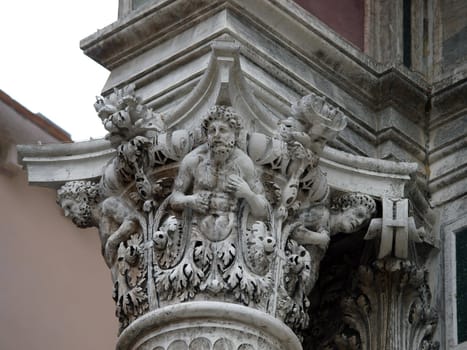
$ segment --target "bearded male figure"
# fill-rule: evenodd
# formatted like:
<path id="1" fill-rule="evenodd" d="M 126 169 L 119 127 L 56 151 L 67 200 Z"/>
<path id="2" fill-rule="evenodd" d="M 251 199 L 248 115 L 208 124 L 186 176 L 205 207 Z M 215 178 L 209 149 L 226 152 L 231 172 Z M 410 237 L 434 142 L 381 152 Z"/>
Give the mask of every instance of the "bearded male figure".
<path id="1" fill-rule="evenodd" d="M 238 116 L 232 107 L 222 106 L 213 106 L 208 112 L 202 123 L 202 127 L 207 137 L 207 142 L 191 151 L 182 161 L 179 170 L 171 200 L 172 208 L 177 209 L 191 208 L 193 213 L 191 226 L 211 241 L 220 241 L 228 237 L 236 225 L 236 216 L 238 199 L 244 199 L 248 205 L 251 214 L 257 218 L 263 218 L 267 216 L 268 203 L 263 194 L 263 188 L 258 178 L 254 164 L 247 154 L 237 146 L 238 137 L 241 126 Z"/>

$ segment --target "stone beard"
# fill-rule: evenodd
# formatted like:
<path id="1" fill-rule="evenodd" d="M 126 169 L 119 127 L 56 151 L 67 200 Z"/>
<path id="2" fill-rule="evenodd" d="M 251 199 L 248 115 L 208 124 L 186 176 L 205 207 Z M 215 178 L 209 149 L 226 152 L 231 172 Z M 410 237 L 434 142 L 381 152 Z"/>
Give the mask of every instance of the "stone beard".
<path id="1" fill-rule="evenodd" d="M 213 121 L 209 126 L 207 133 L 208 138 L 207 142 L 210 154 L 210 158 L 216 163 L 218 164 L 229 159 L 234 149 L 236 141 L 235 139 L 235 135 L 230 129 L 229 125 L 222 121 Z"/>
<path id="2" fill-rule="evenodd" d="M 98 226 L 104 258 L 112 274 L 117 315 L 122 333 L 119 349 L 133 348 L 128 339 L 135 339 L 146 348 L 227 348 L 302 349 L 297 337 L 308 332 L 315 338 L 315 326 L 329 328 L 335 344 L 313 345 L 309 348 L 343 348 L 381 349 L 383 344 L 403 344 L 407 347 L 436 349 L 436 343 L 430 343 L 436 319 L 423 270 L 409 260 L 416 252 L 409 243 L 428 243 L 409 215 L 408 199 L 401 197 L 404 186 L 416 168 L 373 160 L 367 161 L 330 148 L 327 161 L 319 162 L 326 143 L 333 141 L 346 124 L 344 112 L 325 96 L 311 94 L 294 103 L 287 115 L 267 98 L 258 104 L 247 81 L 239 73 L 240 56 L 230 41 L 218 45 L 221 50 L 214 50 L 205 77 L 211 85 L 200 84 L 188 102 L 193 108 L 173 108 L 169 103 L 168 115 L 163 115 L 142 104 L 133 86 L 118 89 L 96 102 L 96 109 L 109 134 L 105 136 L 117 153 L 104 169 L 100 184 L 81 181 L 65 184 L 58 192 L 58 203 L 78 227 Z M 220 100 L 235 104 L 245 113 L 246 130 L 241 130 L 240 117 L 231 106 L 207 106 L 207 102 Z M 367 226 L 365 240 L 378 238 L 381 243 L 377 260 L 361 240 Z M 394 198 L 381 198 L 381 205 L 364 193 L 340 193 L 352 190 L 354 186 L 373 195 L 392 194 Z M 334 189 L 327 182 L 326 165 L 333 169 Z M 269 325 L 279 325 L 264 337 L 258 337 Z M 221 337 L 211 346 L 203 341 L 215 335 Z M 146 334 L 148 319 L 158 327 Z M 331 250 L 322 270 L 320 264 L 331 244 Z M 201 140 L 195 126 L 200 126 L 206 137 Z M 394 323 L 379 316 L 394 315 Z M 334 318 L 334 306 L 342 309 Z M 356 232 L 354 239 L 342 236 Z M 370 220 L 379 212 L 384 216 Z M 340 273 L 341 261 L 347 265 Z M 291 333 L 285 342 L 284 331 Z M 272 346 L 276 339 L 280 347 Z M 371 186 L 364 186 L 369 179 Z"/>
<path id="3" fill-rule="evenodd" d="M 240 125 L 238 117 L 231 107 L 217 106 L 210 109 L 202 124 L 208 141 L 189 153 L 182 161 L 175 184 L 175 189 L 172 199 L 172 207 L 177 208 L 190 208 L 194 211 L 193 223 L 209 240 L 214 241 L 222 240 L 229 236 L 235 226 L 237 210 L 237 199 L 245 199 L 250 206 L 254 214 L 263 217 L 267 214 L 267 201 L 262 195 L 262 187 L 256 176 L 256 172 L 253 162 L 245 153 L 236 146 Z M 192 194 L 188 193 L 192 186 Z"/>

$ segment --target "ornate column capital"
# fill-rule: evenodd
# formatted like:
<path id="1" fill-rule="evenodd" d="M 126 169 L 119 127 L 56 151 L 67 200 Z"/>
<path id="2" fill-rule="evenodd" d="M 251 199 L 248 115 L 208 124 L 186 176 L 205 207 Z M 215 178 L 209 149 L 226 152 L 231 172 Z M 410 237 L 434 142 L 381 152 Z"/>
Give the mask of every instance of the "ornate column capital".
<path id="1" fill-rule="evenodd" d="M 388 219 L 386 197 L 403 197 L 405 185 L 417 167 L 410 163 L 397 163 L 349 155 L 325 146 L 346 127 L 346 116 L 342 108 L 320 94 L 310 93 L 291 104 L 283 114 L 272 113 L 257 100 L 247 84 L 240 64 L 238 43 L 226 39 L 214 42 L 208 67 L 189 96 L 171 110 L 159 114 L 142 101 L 135 86 L 129 85 L 97 99 L 95 108 L 107 131 L 106 141 L 68 148 L 66 157 L 56 149 L 46 163 L 39 155 L 44 150 L 37 148 L 23 148 L 24 162 L 35 169 L 38 181 L 53 182 L 44 175 L 46 167 L 60 168 L 60 163 L 72 164 L 65 172 L 57 171 L 54 185 L 66 183 L 58 190 L 57 202 L 78 227 L 96 226 L 99 232 L 104 259 L 111 271 L 120 330 L 119 349 L 225 349 L 301 349 L 300 340 L 309 325 L 310 296 L 318 278 L 321 263 L 333 235 L 362 232 L 373 218 L 369 233 L 378 222 L 382 227 L 381 246 L 386 248 L 387 226 L 403 227 L 405 238 L 413 225 L 403 214 L 404 225 L 394 224 L 398 217 Z M 397 256 L 404 258 L 406 239 L 398 247 Z M 381 213 L 379 200 L 383 200 L 383 219 L 373 219 Z M 80 158 L 80 167 L 72 165 Z"/>

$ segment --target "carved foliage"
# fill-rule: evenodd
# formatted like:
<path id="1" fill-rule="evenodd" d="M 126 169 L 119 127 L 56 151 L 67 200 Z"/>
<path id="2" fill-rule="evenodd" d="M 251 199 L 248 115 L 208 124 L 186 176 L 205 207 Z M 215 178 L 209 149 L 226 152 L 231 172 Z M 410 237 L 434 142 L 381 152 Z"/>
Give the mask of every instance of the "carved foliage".
<path id="1" fill-rule="evenodd" d="M 142 245 L 143 241 L 141 235 L 135 234 L 126 242 L 121 242 L 119 246 L 115 271 L 116 274 L 113 297 L 116 303 L 116 315 L 120 323 L 120 330 L 124 329 L 134 320 L 146 312 L 149 308 L 146 283 L 146 263 L 143 256 Z"/>
<path id="2" fill-rule="evenodd" d="M 191 241 L 186 250 L 180 249 L 173 255 L 175 260 L 182 260 L 172 265 L 164 264 L 164 260 L 158 259 L 154 268 L 156 288 L 157 292 L 162 300 L 170 302 L 176 298 L 183 301 L 195 298 L 197 294 L 224 295 L 228 298 L 232 297 L 246 305 L 261 304 L 266 304 L 266 298 L 269 294 L 271 284 L 270 269 L 272 262 L 272 254 L 275 248 L 274 240 L 264 228 L 264 223 L 257 223 L 247 230 L 245 236 L 241 238 L 234 235 L 220 242 L 214 242 L 207 239 L 197 230 L 190 231 L 189 224 L 185 220 L 185 234 L 191 234 Z M 171 255 L 171 248 L 182 244 L 175 245 L 166 244 L 165 248 L 156 252 L 157 256 Z M 182 223 L 177 222 L 177 232 L 183 232 Z M 174 235 L 168 237 L 168 242 L 173 242 Z M 161 230 L 156 232 L 155 237 L 159 237 Z M 239 245 L 246 250 L 239 251 Z M 166 224 L 161 225 L 162 229 Z"/>
<path id="3" fill-rule="evenodd" d="M 335 228 L 333 218 L 351 219 L 340 212 L 349 209 L 331 207 L 326 176 L 318 166 L 319 156 L 325 143 L 333 139 L 346 124 L 343 112 L 315 93 L 305 97 L 292 106 L 292 118 L 283 119 L 275 135 L 264 135 L 251 130 L 244 140 L 239 140 L 241 119 L 231 106 L 215 106 L 210 109 L 197 130 L 167 130 L 162 117 L 143 105 L 134 92 L 134 86 L 129 86 L 97 100 L 95 107 L 109 133 L 107 137 L 118 154 L 105 169 L 99 186 L 100 198 L 94 201 L 90 224 L 99 226 L 105 258 L 113 274 L 118 315 L 122 330 L 133 320 L 151 308 L 194 299 L 216 299 L 237 302 L 274 314 L 299 333 L 308 326 L 309 295 L 318 277 L 319 266 Z M 348 234 L 361 227 L 363 220 L 345 230 Z M 353 212 L 360 202 L 349 208 Z"/>
<path id="4" fill-rule="evenodd" d="M 357 277 L 357 288 L 353 296 L 343 300 L 342 305 L 344 312 L 344 321 L 358 333 L 359 341 L 358 348 L 363 350 L 376 349 L 437 349 L 440 345 L 431 341 L 437 322 L 437 315 L 431 306 L 431 297 L 426 280 L 426 271 L 417 267 L 412 262 L 389 258 L 375 262 L 374 267 L 360 266 Z M 353 349 L 354 345 L 348 344 L 344 349 Z M 349 337 L 342 335 L 342 339 Z"/>
<path id="5" fill-rule="evenodd" d="M 141 104 L 140 98 L 136 96 L 134 83 L 120 89 L 116 89 L 109 95 L 105 97 L 98 97 L 94 107 L 105 128 L 109 132 L 106 138 L 115 146 L 130 140 L 136 136 L 144 134 L 151 134 L 151 132 L 160 130 L 163 124 L 161 115 L 153 112 L 152 110 Z"/>
<path id="6" fill-rule="evenodd" d="M 308 299 L 308 295 L 314 283 L 316 276 L 312 268 L 312 258 L 309 252 L 302 246 L 293 240 L 288 240 L 286 247 L 286 261 L 283 271 L 283 279 L 279 295 L 278 310 L 285 322 L 293 329 L 299 332 L 308 326 L 309 319 L 307 311 L 310 304 Z"/>

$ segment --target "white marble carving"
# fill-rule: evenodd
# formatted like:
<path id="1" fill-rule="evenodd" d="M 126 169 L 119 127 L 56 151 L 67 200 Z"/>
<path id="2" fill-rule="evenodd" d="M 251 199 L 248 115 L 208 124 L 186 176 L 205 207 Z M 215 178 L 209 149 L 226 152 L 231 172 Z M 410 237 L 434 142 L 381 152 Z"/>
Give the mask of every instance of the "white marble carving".
<path id="1" fill-rule="evenodd" d="M 431 293 L 427 284 L 427 271 L 417 267 L 413 262 L 392 258 L 377 261 L 373 266 L 361 266 L 356 276 L 354 295 L 343 300 L 342 305 L 344 312 L 344 322 L 348 324 L 350 329 L 357 331 L 357 336 L 352 340 L 343 333 L 335 339 L 344 349 L 408 349 L 439 350 L 439 343 L 432 341 L 438 320 L 437 312 L 431 305 Z M 397 317 L 381 317 L 390 314 L 401 315 Z M 377 334 L 373 334 L 372 330 L 378 330 Z"/>
<path id="2" fill-rule="evenodd" d="M 373 219 L 378 212 L 377 200 L 388 194 L 399 196 L 404 204 L 403 189 L 413 166 L 353 157 L 345 161 L 339 160 L 340 152 L 325 149 L 325 144 L 334 139 L 347 123 L 343 110 L 319 94 L 311 93 L 293 103 L 288 114 L 272 115 L 250 93 L 241 72 L 237 45 L 228 40 L 214 43 L 210 65 L 198 85 L 184 103 L 163 114 L 154 112 L 142 102 L 133 86 L 124 87 L 105 97 L 98 97 L 95 107 L 108 132 L 107 138 L 115 153 L 103 169 L 99 182 L 67 182 L 58 192 L 58 203 L 79 227 L 95 226 L 99 229 L 104 258 L 112 273 L 117 313 L 123 338 L 131 336 L 157 315 L 186 304 L 207 334 L 212 324 L 198 321 L 199 311 L 207 301 L 250 308 L 253 315 L 274 319 L 286 332 L 295 331 L 293 346 L 259 336 L 254 342 L 272 341 L 271 346 L 248 342 L 254 332 L 248 324 L 240 332 L 232 330 L 239 321 L 235 319 L 233 328 L 217 328 L 216 339 L 190 333 L 180 325 L 180 320 L 174 314 L 173 325 L 182 332 L 169 339 L 153 330 L 147 344 L 135 342 L 135 348 L 169 349 L 179 344 L 206 343 L 207 348 L 223 348 L 216 343 L 231 338 L 233 349 L 299 349 L 298 340 L 307 329 L 309 322 L 310 295 L 319 277 L 320 265 L 333 235 L 359 233 L 370 223 L 371 238 L 381 237 L 382 257 L 386 255 L 390 226 L 405 231 L 407 239 L 397 233 L 396 256 L 406 259 L 410 232 L 415 232 L 415 225 L 403 211 L 404 226 L 394 217 L 389 218 L 383 199 L 383 219 Z M 359 177 L 337 177 L 339 170 L 343 175 L 352 172 Z M 351 163 L 363 165 L 355 171 Z M 361 183 L 368 178 L 370 186 Z M 327 154 L 333 154 L 327 159 L 320 159 Z M 330 171 L 329 181 L 325 169 Z M 374 228 L 379 222 L 380 230 Z"/>

